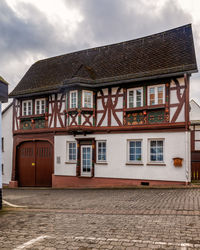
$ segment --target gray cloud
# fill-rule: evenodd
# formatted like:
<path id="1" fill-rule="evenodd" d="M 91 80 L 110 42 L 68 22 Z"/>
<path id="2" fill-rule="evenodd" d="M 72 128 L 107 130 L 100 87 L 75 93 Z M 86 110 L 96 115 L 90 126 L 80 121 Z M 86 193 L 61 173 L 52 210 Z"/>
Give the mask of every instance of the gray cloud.
<path id="1" fill-rule="evenodd" d="M 159 32 L 185 24 L 193 22 L 190 14 L 183 11 L 177 4 L 175 0 L 169 0 L 158 13 L 153 5 L 147 3 L 143 0 L 88 0 L 62 0 L 68 8 L 77 8 L 83 17 L 83 21 L 79 23 L 77 30 L 75 30 L 73 35 L 68 37 L 63 37 L 63 32 L 67 33 L 70 27 L 66 25 L 65 30 L 50 23 L 44 13 L 40 12 L 36 5 L 25 3 L 19 3 L 20 11 L 26 14 L 26 18 L 19 17 L 7 4 L 5 0 L 0 0 L 0 32 L 1 36 L 0 47 L 0 52 L 2 60 L 0 75 L 2 74 L 6 80 L 10 81 L 13 87 L 20 79 L 30 66 L 28 58 L 34 58 L 34 60 L 66 53 L 77 50 L 131 39 Z M 200 51 L 200 38 L 197 34 L 198 26 L 194 27 L 196 46 Z M 197 53 L 198 62 L 200 58 L 199 53 Z"/>

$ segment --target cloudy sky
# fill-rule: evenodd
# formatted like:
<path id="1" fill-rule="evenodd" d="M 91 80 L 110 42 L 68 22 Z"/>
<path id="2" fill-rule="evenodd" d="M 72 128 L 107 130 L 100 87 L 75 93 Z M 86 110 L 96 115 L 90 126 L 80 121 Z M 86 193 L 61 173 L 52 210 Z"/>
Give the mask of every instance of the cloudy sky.
<path id="1" fill-rule="evenodd" d="M 9 91 L 11 91 L 34 62 L 41 59 L 79 50 L 128 40 L 160 32 L 186 24 L 192 23 L 196 54 L 198 65 L 200 67 L 200 0 L 88 0 L 0 0 L 0 50 L 1 62 L 0 73 L 10 84 Z M 195 73 L 191 80 L 191 97 L 200 104 L 200 73 Z"/>

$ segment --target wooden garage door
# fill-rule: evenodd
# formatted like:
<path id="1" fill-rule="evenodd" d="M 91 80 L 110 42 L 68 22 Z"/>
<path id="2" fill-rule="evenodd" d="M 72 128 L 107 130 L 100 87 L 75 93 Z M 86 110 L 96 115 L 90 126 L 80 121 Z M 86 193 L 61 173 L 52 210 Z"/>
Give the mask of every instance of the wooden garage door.
<path id="1" fill-rule="evenodd" d="M 45 141 L 38 141 L 34 142 L 26 142 L 22 144 L 18 147 L 17 156 L 18 173 L 19 185 L 22 186 L 39 186 L 43 187 L 52 185 L 53 162 L 53 154 L 52 145 L 49 143 Z"/>

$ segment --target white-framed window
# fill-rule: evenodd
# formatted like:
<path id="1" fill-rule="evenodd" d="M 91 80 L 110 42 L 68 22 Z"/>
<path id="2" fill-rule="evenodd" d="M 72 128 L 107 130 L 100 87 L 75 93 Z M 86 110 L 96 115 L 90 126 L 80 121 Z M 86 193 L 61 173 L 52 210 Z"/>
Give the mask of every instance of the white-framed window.
<path id="1" fill-rule="evenodd" d="M 67 161 L 70 162 L 76 162 L 77 158 L 77 143 L 75 142 L 67 142 Z"/>
<path id="2" fill-rule="evenodd" d="M 45 112 L 46 101 L 45 98 L 41 98 L 43 99 L 36 99 L 35 102 L 35 114 L 44 114 Z"/>
<path id="3" fill-rule="evenodd" d="M 72 91 L 70 91 L 70 108 L 77 108 L 78 106 L 78 91 L 76 90 Z"/>
<path id="4" fill-rule="evenodd" d="M 107 160 L 107 146 L 106 141 L 97 141 L 97 162 L 106 162 Z"/>
<path id="5" fill-rule="evenodd" d="M 152 163 L 164 163 L 164 139 L 149 139 L 149 162 Z"/>
<path id="6" fill-rule="evenodd" d="M 128 92 L 127 96 L 127 100 L 128 108 L 132 108 L 139 107 L 143 106 L 143 88 L 134 88 L 132 89 L 128 89 L 127 94 Z"/>
<path id="7" fill-rule="evenodd" d="M 22 101 L 22 114 L 23 116 L 32 115 L 32 100 L 25 100 L 27 101 Z"/>
<path id="8" fill-rule="evenodd" d="M 128 162 L 134 162 L 132 163 L 142 162 L 142 140 L 128 140 Z"/>
<path id="9" fill-rule="evenodd" d="M 83 107 L 88 108 L 92 108 L 93 106 L 93 93 L 92 91 L 84 90 L 83 91 Z"/>
<path id="10" fill-rule="evenodd" d="M 165 85 L 163 84 L 164 85 L 149 86 L 148 89 L 148 105 L 153 105 L 164 104 L 165 102 Z"/>

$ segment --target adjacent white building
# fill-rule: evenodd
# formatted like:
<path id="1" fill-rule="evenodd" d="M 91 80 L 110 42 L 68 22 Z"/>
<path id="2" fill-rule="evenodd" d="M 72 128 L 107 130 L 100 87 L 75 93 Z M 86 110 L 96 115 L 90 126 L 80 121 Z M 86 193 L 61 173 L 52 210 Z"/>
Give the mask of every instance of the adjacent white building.
<path id="1" fill-rule="evenodd" d="M 1 151 L 2 147 L 2 119 L 1 115 L 2 103 L 7 102 L 8 98 L 8 85 L 6 81 L 1 77 L 0 78 L 0 165 L 1 167 L 2 165 L 2 149 Z M 2 204 L 2 169 L 0 166 L 0 208 L 1 210 Z"/>
<path id="2" fill-rule="evenodd" d="M 12 160 L 13 151 L 12 147 L 13 143 L 13 134 L 12 130 L 13 122 L 12 124 L 13 116 L 13 107 L 11 102 L 9 105 L 2 110 L 2 139 L 1 141 L 2 145 L 1 149 L 2 147 L 2 181 L 3 185 L 8 185 L 11 180 L 12 168 Z"/>

